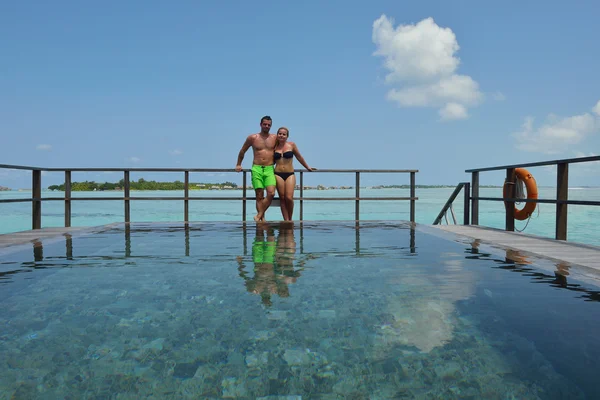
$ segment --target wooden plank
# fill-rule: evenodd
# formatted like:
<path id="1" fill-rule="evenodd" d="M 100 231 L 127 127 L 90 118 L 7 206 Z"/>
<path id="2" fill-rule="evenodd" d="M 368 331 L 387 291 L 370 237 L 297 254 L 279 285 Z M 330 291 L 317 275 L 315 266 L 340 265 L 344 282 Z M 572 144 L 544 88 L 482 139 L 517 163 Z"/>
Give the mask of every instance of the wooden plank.
<path id="1" fill-rule="evenodd" d="M 478 226 L 450 225 L 435 225 L 434 228 L 479 240 L 494 245 L 498 245 L 543 257 L 595 269 L 600 271 L 600 247 L 578 243 L 537 236 L 516 232 L 509 232 L 497 229 Z"/>
<path id="2" fill-rule="evenodd" d="M 67 235 L 71 235 L 75 233 L 91 229 L 88 227 L 71 227 L 67 228 L 59 227 L 54 228 L 44 228 L 33 230 L 10 233 L 0 234 L 0 249 L 18 245 L 26 244 L 43 239 L 55 238 L 59 239 Z"/>

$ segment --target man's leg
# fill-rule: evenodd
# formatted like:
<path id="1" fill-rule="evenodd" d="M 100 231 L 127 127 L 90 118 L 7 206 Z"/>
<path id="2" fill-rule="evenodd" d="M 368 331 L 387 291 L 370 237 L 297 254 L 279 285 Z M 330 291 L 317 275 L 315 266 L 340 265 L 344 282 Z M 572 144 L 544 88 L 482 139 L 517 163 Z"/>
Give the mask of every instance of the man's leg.
<path id="1" fill-rule="evenodd" d="M 256 207 L 257 213 L 254 217 L 254 220 L 257 222 L 261 220 L 264 215 L 264 208 L 263 204 L 265 199 L 264 196 L 264 190 L 265 189 L 261 188 L 259 189 L 255 189 L 256 199 Z"/>
<path id="2" fill-rule="evenodd" d="M 262 202 L 263 206 L 262 216 L 261 220 L 264 220 L 264 215 L 271 204 L 275 194 L 275 186 L 267 186 L 266 191 L 266 196 L 263 200 Z"/>
<path id="3" fill-rule="evenodd" d="M 255 190 L 256 198 L 256 207 L 257 213 L 254 217 L 254 219 L 257 223 L 260 219 L 261 213 L 262 211 L 264 213 L 262 205 L 264 198 L 264 166 L 254 165 L 252 167 L 252 185 Z"/>
<path id="4" fill-rule="evenodd" d="M 257 202 L 257 206 L 259 209 L 258 214 L 254 217 L 255 221 L 264 221 L 264 216 L 274 197 L 275 191 L 275 186 L 268 186 L 266 189 L 266 197 L 262 198 L 261 202 Z"/>
<path id="5" fill-rule="evenodd" d="M 266 196 L 262 203 L 263 205 L 262 209 L 262 213 L 260 216 L 260 220 L 264 220 L 264 214 L 267 210 L 269 206 L 270 206 L 275 194 L 276 182 L 276 178 L 274 172 L 274 166 L 265 166 L 263 170 L 263 181 L 267 191 Z"/>

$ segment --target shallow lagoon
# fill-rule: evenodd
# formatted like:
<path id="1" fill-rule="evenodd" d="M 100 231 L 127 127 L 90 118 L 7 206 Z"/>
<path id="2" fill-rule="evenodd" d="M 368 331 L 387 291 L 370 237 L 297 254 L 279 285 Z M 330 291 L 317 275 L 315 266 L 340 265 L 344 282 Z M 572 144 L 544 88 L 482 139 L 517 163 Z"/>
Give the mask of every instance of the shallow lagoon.
<path id="1" fill-rule="evenodd" d="M 600 330 L 600 290 L 589 272 L 520 254 L 461 241 L 448 234 L 433 235 L 402 223 L 364 222 L 358 230 L 353 223 L 270 224 L 262 229 L 235 223 L 184 224 L 117 226 L 100 233 L 49 240 L 30 248 L 2 253 L 2 309 L 0 313 L 0 393 L 7 398 L 203 398 L 400 398 L 596 398 L 599 394 L 594 371 L 600 352 L 595 333 Z"/>

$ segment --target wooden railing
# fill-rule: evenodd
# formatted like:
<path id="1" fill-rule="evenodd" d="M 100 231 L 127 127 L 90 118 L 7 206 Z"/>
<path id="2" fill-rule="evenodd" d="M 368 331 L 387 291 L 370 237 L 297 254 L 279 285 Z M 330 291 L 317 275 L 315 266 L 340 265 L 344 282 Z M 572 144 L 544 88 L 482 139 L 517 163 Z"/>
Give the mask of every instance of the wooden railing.
<path id="1" fill-rule="evenodd" d="M 30 199 L 0 199 L 0 203 L 19 202 L 32 202 L 32 229 L 40 229 L 42 225 L 42 202 L 47 201 L 64 201 L 64 227 L 71 227 L 71 205 L 73 201 L 122 201 L 124 205 L 124 222 L 131 222 L 130 206 L 132 201 L 154 201 L 158 200 L 183 201 L 184 222 L 189 222 L 189 201 L 223 201 L 242 200 L 241 220 L 246 222 L 247 208 L 247 201 L 257 199 L 247 196 L 247 176 L 250 170 L 243 170 L 242 197 L 189 197 L 189 172 L 204 172 L 213 173 L 218 172 L 239 173 L 232 169 L 178 168 L 45 168 L 26 166 L 0 164 L 0 169 L 27 170 L 32 172 L 32 195 Z M 415 203 L 418 198 L 415 193 L 417 170 L 341 169 L 321 169 L 317 171 L 309 172 L 305 170 L 297 170 L 299 177 L 299 220 L 303 221 L 304 201 L 355 201 L 355 220 L 360 221 L 360 201 L 410 201 L 410 221 L 415 223 Z M 184 172 L 184 197 L 139 197 L 131 196 L 130 185 L 130 172 Z M 122 172 L 124 184 L 123 191 L 123 197 L 72 197 L 71 178 L 73 172 Z M 335 197 L 331 198 L 319 197 L 304 197 L 304 173 L 350 173 L 355 175 L 355 192 L 353 197 Z M 410 173 L 410 197 L 360 197 L 360 176 L 364 173 Z M 64 172 L 65 197 L 42 197 L 42 172 Z"/>
<path id="2" fill-rule="evenodd" d="M 556 204 L 556 216 L 555 239 L 560 240 L 567 240 L 567 225 L 568 205 L 577 205 L 600 206 L 600 201 L 568 200 L 568 188 L 569 164 L 588 162 L 596 162 L 600 161 L 600 156 L 593 156 L 577 158 L 565 159 L 519 164 L 491 167 L 472 169 L 466 170 L 467 173 L 471 173 L 471 196 L 469 197 L 471 204 L 472 225 L 479 225 L 479 201 L 504 201 L 506 209 L 505 228 L 508 231 L 515 231 L 514 216 L 514 206 L 515 202 L 528 202 Z M 515 198 L 515 184 L 516 180 L 515 171 L 516 168 L 522 168 L 544 166 L 550 166 L 557 165 L 557 174 L 556 199 L 519 199 Z M 493 198 L 495 197 L 479 197 L 479 172 L 492 171 L 498 170 L 506 170 L 506 179 L 505 183 L 509 184 L 507 188 L 507 197 Z"/>
<path id="3" fill-rule="evenodd" d="M 433 224 L 434 225 L 440 224 L 442 220 L 446 215 L 448 210 L 452 211 L 452 215 L 455 225 L 456 221 L 453 211 L 452 206 L 454 201 L 462 189 L 464 188 L 464 210 L 463 217 L 464 225 L 469 225 L 469 198 L 470 182 L 462 182 L 457 185 L 455 189 L 434 221 Z"/>

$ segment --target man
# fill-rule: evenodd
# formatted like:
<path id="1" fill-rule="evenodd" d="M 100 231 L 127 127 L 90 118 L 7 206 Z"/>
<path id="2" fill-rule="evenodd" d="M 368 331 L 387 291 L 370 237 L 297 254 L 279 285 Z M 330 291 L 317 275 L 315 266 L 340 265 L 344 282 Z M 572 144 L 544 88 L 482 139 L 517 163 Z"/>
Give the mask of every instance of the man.
<path id="1" fill-rule="evenodd" d="M 274 149 L 277 135 L 269 133 L 272 125 L 272 120 L 270 116 L 264 116 L 260 121 L 261 132 L 252 134 L 247 137 L 238 155 L 237 163 L 235 169 L 239 173 L 242 169 L 242 161 L 247 150 L 252 146 L 253 152 L 253 163 L 251 171 L 252 175 L 252 184 L 256 194 L 256 204 L 257 214 L 254 218 L 255 222 L 260 222 L 264 221 L 264 215 L 271 203 L 275 194 L 276 180 L 274 172 Z M 264 192 L 265 188 L 267 193 L 265 198 Z"/>

